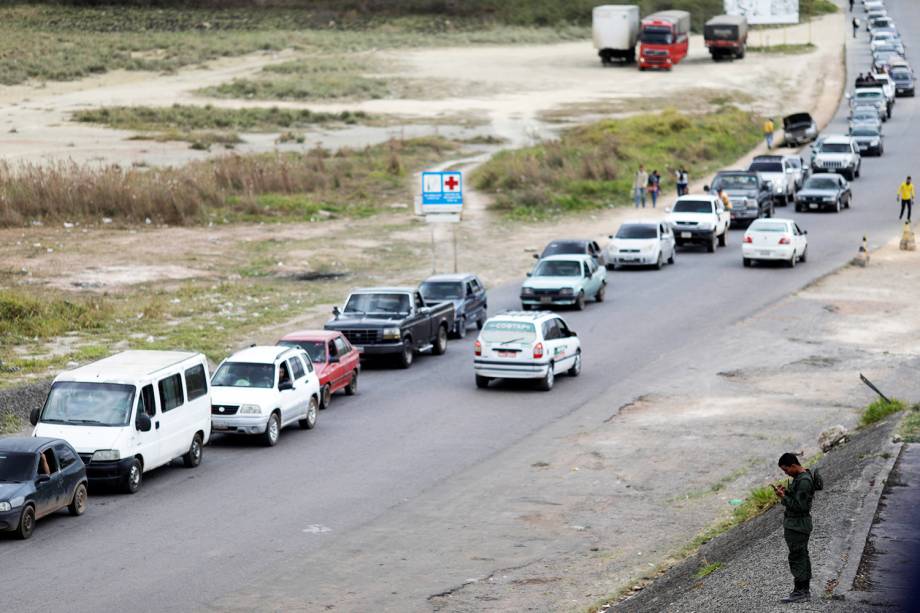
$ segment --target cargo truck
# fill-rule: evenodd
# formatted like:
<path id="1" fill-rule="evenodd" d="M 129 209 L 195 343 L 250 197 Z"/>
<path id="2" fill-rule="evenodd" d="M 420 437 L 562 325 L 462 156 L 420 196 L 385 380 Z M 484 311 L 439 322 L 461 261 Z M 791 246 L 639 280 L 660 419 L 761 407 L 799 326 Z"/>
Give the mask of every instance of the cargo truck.
<path id="1" fill-rule="evenodd" d="M 644 70 L 652 68 L 670 70 L 687 55 L 689 44 L 690 20 L 690 13 L 686 11 L 670 10 L 658 12 L 648 16 L 642 20 L 640 28 L 640 49 L 638 65 L 640 70 Z"/>
<path id="2" fill-rule="evenodd" d="M 594 8 L 592 13 L 593 33 L 593 41 L 604 66 L 611 65 L 614 60 L 620 60 L 627 64 L 636 62 L 636 47 L 639 29 L 639 7 L 635 5 L 602 5 Z"/>
<path id="3" fill-rule="evenodd" d="M 748 22 L 744 16 L 720 15 L 708 20 L 704 27 L 704 41 L 714 61 L 718 61 L 722 59 L 742 59 L 745 55 L 748 32 Z"/>

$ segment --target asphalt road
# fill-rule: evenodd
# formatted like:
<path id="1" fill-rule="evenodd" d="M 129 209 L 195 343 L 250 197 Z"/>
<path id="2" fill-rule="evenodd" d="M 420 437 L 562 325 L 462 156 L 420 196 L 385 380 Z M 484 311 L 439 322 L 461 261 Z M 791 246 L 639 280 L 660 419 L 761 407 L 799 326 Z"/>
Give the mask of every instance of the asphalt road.
<path id="1" fill-rule="evenodd" d="M 750 315 L 848 262 L 866 234 L 871 245 L 880 245 L 900 233 L 894 192 L 905 174 L 918 175 L 916 148 L 920 133 L 915 99 L 900 99 L 887 126 L 886 157 L 864 159 L 863 178 L 854 182 L 854 206 L 841 214 L 798 214 L 780 208 L 779 216 L 795 218 L 809 233 L 809 261 L 795 268 L 742 268 L 740 252 L 741 232 L 732 232 L 728 246 L 715 253 L 680 251 L 676 265 L 657 271 L 611 272 L 607 302 L 565 315 L 582 340 L 586 367 L 578 380 L 560 379 L 549 395 L 515 385 L 476 390 L 472 370 L 472 339 L 451 342 L 446 356 L 420 358 L 410 371 L 369 369 L 362 374 L 360 394 L 353 398 L 338 396 L 313 431 L 285 430 L 277 447 L 265 450 L 254 441 L 214 440 L 196 471 L 171 466 L 148 475 L 139 495 L 102 494 L 91 497 L 89 511 L 81 519 L 60 515 L 40 521 L 32 541 L 0 540 L 3 609 L 13 611 L 68 610 L 182 611 L 221 607 L 217 599 L 246 590 L 272 594 L 274 577 L 284 575 L 282 590 L 288 595 L 313 591 L 309 566 L 297 580 L 290 577 L 292 569 L 302 569 L 306 560 L 329 576 L 353 553 L 339 546 L 337 535 L 373 535 L 375 520 L 388 511 L 411 512 L 413 502 L 435 486 L 448 486 L 466 469 L 489 462 L 494 453 L 524 440 L 543 426 L 575 410 L 613 385 L 636 378 L 652 363 L 681 368 L 700 345 L 722 333 L 726 324 Z M 889 0 L 890 9 L 908 42 L 920 31 L 920 5 L 904 0 Z M 492 311 L 518 307 L 516 284 L 491 290 Z M 864 70 L 869 60 L 864 33 L 856 45 L 849 44 L 850 70 Z M 436 570 L 416 581 L 449 588 L 466 577 L 439 576 Z M 424 609 L 426 602 L 402 602 L 379 603 L 395 610 Z M 840 111 L 829 132 L 845 132 L 844 112 Z M 910 49 L 915 66 L 920 66 L 916 49 Z M 358 584 L 340 588 L 360 592 Z"/>

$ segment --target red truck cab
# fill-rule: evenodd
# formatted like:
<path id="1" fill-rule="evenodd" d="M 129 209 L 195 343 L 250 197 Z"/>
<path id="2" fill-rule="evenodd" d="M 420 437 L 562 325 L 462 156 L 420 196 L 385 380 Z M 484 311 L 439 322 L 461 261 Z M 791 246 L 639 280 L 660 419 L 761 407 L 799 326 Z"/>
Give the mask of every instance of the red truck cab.
<path id="1" fill-rule="evenodd" d="M 689 46 L 690 14 L 686 11 L 673 10 L 658 12 L 648 16 L 642 20 L 639 33 L 640 49 L 638 65 L 639 70 L 654 69 L 662 69 L 669 70 L 687 56 Z"/>
<path id="2" fill-rule="evenodd" d="M 278 341 L 278 345 L 302 348 L 309 356 L 316 370 L 320 386 L 320 410 L 329 407 L 333 393 L 343 389 L 347 395 L 357 394 L 357 383 L 360 366 L 360 354 L 348 341 L 341 332 L 320 330 L 306 330 L 288 334 Z"/>

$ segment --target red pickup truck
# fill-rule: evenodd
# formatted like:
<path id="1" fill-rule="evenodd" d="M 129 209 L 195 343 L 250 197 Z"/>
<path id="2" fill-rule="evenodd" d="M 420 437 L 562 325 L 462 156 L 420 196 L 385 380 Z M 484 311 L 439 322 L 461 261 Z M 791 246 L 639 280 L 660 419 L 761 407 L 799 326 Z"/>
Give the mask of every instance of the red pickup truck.
<path id="1" fill-rule="evenodd" d="M 310 357 L 317 372 L 321 391 L 320 396 L 320 410 L 329 407 L 333 393 L 343 389 L 346 395 L 353 395 L 357 393 L 358 376 L 360 368 L 360 355 L 340 332 L 320 330 L 306 330 L 288 334 L 279 341 L 277 345 L 298 347 L 304 350 Z"/>

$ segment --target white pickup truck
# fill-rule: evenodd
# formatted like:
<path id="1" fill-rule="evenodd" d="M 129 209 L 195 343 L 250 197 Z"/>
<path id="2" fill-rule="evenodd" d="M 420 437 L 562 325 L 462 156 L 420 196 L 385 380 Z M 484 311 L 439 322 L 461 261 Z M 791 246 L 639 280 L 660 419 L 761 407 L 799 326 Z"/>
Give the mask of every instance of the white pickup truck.
<path id="1" fill-rule="evenodd" d="M 728 231 L 731 222 L 730 214 L 718 196 L 707 194 L 701 195 L 686 195 L 679 197 L 671 209 L 666 209 L 668 214 L 666 221 L 672 227 L 677 247 L 691 244 L 703 244 L 710 253 L 715 252 L 717 246 L 725 246 Z"/>

